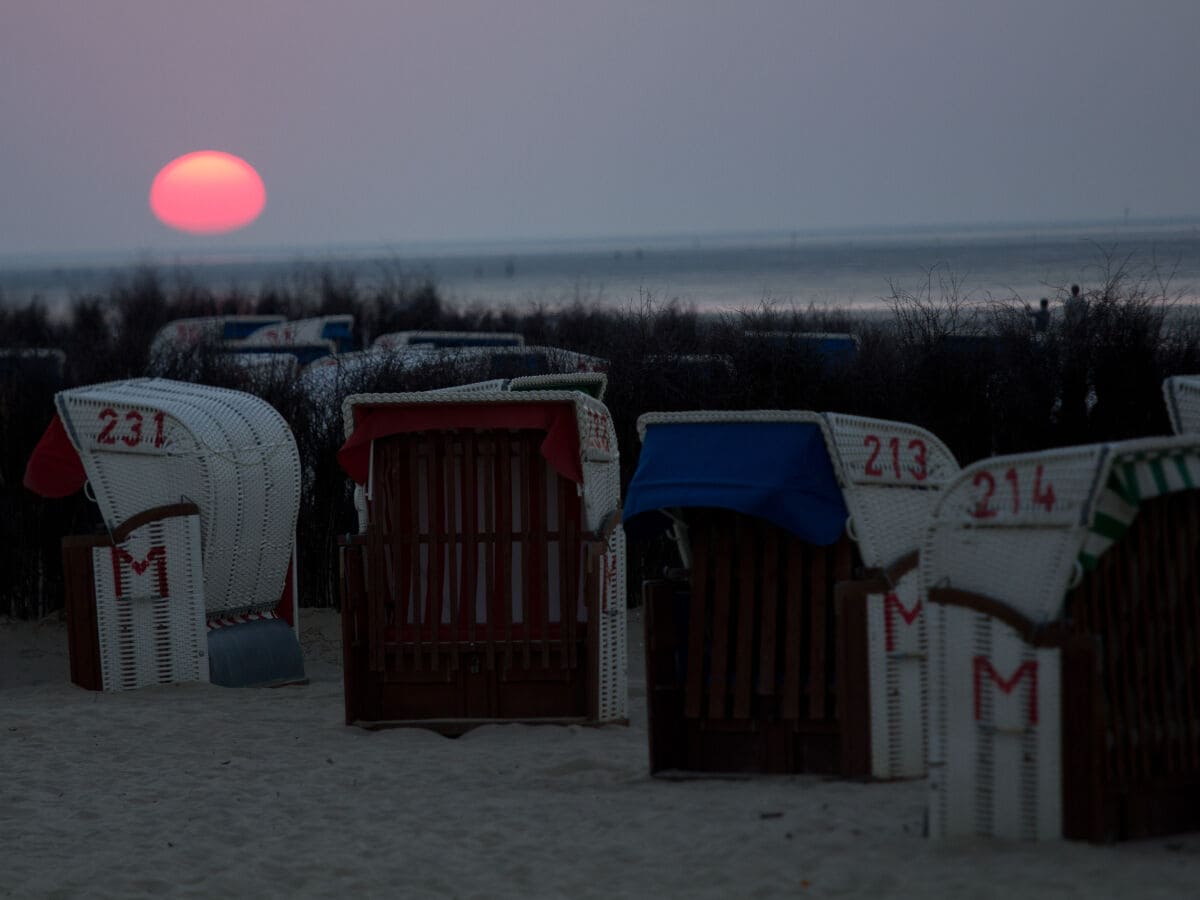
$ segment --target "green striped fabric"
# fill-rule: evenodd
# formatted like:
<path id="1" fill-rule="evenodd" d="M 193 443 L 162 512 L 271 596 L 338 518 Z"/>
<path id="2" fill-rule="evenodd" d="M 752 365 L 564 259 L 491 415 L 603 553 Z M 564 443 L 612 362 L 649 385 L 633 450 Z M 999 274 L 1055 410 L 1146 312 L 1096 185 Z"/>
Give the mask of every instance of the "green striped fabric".
<path id="1" fill-rule="evenodd" d="M 1127 454 L 1114 459 L 1107 483 L 1097 502 L 1092 524 L 1078 559 L 1085 572 L 1093 570 L 1101 557 L 1129 528 L 1137 514 L 1139 502 L 1169 493 L 1193 489 L 1200 485 L 1200 456 L 1190 449 Z"/>

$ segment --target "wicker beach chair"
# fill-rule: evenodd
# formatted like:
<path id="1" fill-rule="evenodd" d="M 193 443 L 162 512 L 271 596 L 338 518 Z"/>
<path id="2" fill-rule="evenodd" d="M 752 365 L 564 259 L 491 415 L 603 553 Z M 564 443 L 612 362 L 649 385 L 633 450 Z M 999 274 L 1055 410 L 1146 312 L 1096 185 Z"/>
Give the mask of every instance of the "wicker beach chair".
<path id="1" fill-rule="evenodd" d="M 26 473 L 26 486 L 46 496 L 67 496 L 88 484 L 109 534 L 99 538 L 66 539 L 75 548 L 96 540 L 118 560 L 126 555 L 138 573 L 151 566 L 167 571 L 160 586 L 179 584 L 172 573 L 177 560 L 190 560 L 201 547 L 200 577 L 186 592 L 200 598 L 208 631 L 206 653 L 213 683 L 235 685 L 299 680 L 304 677 L 296 630 L 294 535 L 299 503 L 300 467 L 295 442 L 285 420 L 268 404 L 250 394 L 160 379 L 136 379 L 62 391 L 55 398 L 58 413 L 32 455 Z M 143 554 L 125 549 L 120 536 L 163 509 L 176 509 L 180 503 L 194 505 L 199 526 L 194 532 L 173 527 L 171 540 L 154 556 L 155 543 Z M 95 603 L 105 601 L 101 567 L 86 563 L 93 577 L 77 575 L 72 560 L 85 566 L 82 556 L 66 555 L 70 608 L 83 617 L 95 614 Z M 131 597 L 154 601 L 153 592 Z"/>
<path id="2" fill-rule="evenodd" d="M 799 351 L 818 361 L 822 367 L 831 369 L 848 365 L 854 361 L 860 351 L 861 341 L 857 335 L 846 333 L 772 331 L 747 331 L 743 334 L 749 340 L 761 343 L 777 351 Z"/>
<path id="3" fill-rule="evenodd" d="M 648 582 L 644 590 L 651 771 L 809 771 L 894 777 L 922 774 L 924 765 L 925 637 L 913 570 L 923 524 L 939 485 L 958 468 L 950 453 L 935 437 L 908 424 L 808 412 L 689 412 L 644 414 L 637 423 L 644 447 L 625 505 L 628 528 L 644 537 L 670 522 L 684 568 L 681 578 Z M 871 570 L 853 581 L 863 564 Z"/>
<path id="4" fill-rule="evenodd" d="M 1163 385 L 1163 392 L 1174 434 L 1200 434 L 1200 376 L 1182 375 L 1165 378 Z"/>
<path id="5" fill-rule="evenodd" d="M 283 315 L 230 315 L 222 316 L 196 317 L 172 320 L 158 331 L 151 345 L 151 353 L 173 347 L 186 346 L 209 340 L 221 341 L 241 339 L 265 327 L 276 326 L 286 321 Z"/>
<path id="6" fill-rule="evenodd" d="M 342 541 L 341 564 L 347 724 L 419 725 L 454 734 L 489 721 L 613 722 L 626 718 L 625 655 L 624 537 L 619 520 L 619 459 L 609 411 L 595 399 L 575 391 L 437 392 L 357 395 L 344 401 L 346 440 L 338 459 L 352 479 L 365 487 L 362 512 L 365 530 Z"/>
<path id="7" fill-rule="evenodd" d="M 947 487 L 933 514 L 922 551 L 921 574 L 929 603 L 931 659 L 930 834 L 936 837 L 977 834 L 1026 839 L 1076 838 L 1101 841 L 1200 827 L 1200 607 L 1196 599 L 1200 534 L 1200 439 L 1184 437 L 1147 439 L 993 458 L 968 467 Z"/>
<path id="8" fill-rule="evenodd" d="M 287 347 L 318 346 L 329 341 L 335 354 L 353 351 L 353 337 L 354 317 L 350 314 L 337 314 L 297 320 L 291 320 L 268 323 L 234 339 L 226 339 L 226 345 L 234 348 L 274 346 Z"/>
<path id="9" fill-rule="evenodd" d="M 526 345 L 523 335 L 516 333 L 456 331 L 401 331 L 378 335 L 373 342 L 373 346 L 393 350 L 403 348 L 450 349 L 469 347 L 506 347 L 521 348 Z"/>

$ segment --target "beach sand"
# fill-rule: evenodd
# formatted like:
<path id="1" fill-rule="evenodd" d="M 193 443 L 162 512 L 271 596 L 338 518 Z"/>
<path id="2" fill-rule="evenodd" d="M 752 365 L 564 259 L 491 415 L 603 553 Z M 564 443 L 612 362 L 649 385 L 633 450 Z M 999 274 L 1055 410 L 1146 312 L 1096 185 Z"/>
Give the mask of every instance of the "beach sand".
<path id="1" fill-rule="evenodd" d="M 649 778 L 640 628 L 635 613 L 630 630 L 630 727 L 486 726 L 454 741 L 418 728 L 371 732 L 344 725 L 338 616 L 330 610 L 303 610 L 302 628 L 310 685 L 271 690 L 182 685 L 103 695 L 71 686 L 63 622 L 0 624 L 0 897 L 274 896 L 503 897 L 1162 897 L 1200 897 L 1200 833 L 1104 847 L 1062 842 L 1035 845 L 980 839 L 932 842 L 921 837 L 926 789 L 921 782 L 873 784 L 806 776 L 672 782 Z"/>

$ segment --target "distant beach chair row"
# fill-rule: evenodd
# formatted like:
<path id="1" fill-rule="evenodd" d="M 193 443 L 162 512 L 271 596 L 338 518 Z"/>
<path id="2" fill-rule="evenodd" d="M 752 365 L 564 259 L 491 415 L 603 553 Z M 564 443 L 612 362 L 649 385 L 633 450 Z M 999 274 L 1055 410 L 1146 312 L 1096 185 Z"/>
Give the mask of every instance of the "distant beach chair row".
<path id="1" fill-rule="evenodd" d="M 452 734 L 493 721 L 620 722 L 627 718 L 625 529 L 641 541 L 668 534 L 678 563 L 643 587 L 650 761 L 653 773 L 808 772 L 886 778 L 929 777 L 931 835 L 985 834 L 1017 838 L 1122 838 L 1196 827 L 1200 785 L 1200 378 L 1170 378 L 1163 388 L 1178 435 L 986 459 L 961 470 L 939 439 L 914 425 L 827 412 L 652 412 L 639 418 L 640 462 L 622 505 L 617 441 L 599 372 L 497 380 L 420 393 L 352 395 L 341 406 L 346 438 L 338 459 L 358 489 L 360 531 L 340 541 L 346 722 L 368 726 L 419 725 Z M 61 391 L 56 416 L 29 461 L 25 484 L 48 497 L 88 488 L 100 507 L 107 533 L 63 540 L 73 681 L 110 690 L 186 679 L 241 686 L 303 680 L 296 616 L 294 537 L 301 481 L 295 441 L 278 412 L 251 395 L 156 378 Z"/>

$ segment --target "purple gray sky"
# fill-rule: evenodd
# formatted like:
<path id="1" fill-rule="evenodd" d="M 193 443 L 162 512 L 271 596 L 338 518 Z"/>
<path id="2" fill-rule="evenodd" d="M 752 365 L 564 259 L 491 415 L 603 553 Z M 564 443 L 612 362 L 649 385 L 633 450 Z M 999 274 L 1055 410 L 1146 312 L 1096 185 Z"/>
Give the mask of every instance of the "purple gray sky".
<path id="1" fill-rule="evenodd" d="M 1200 2 L 1191 0 L 1019 0 L 985 4 L 960 0 L 682 0 L 427 0 L 188 0 L 41 0 L 7 5 L 0 14 L 0 258 L 97 252 L 176 252 L 200 248 L 329 247 L 348 243 L 531 239 L 1079 219 L 1200 215 L 1200 53 Z M 162 165 L 184 152 L 210 148 L 241 155 L 259 169 L 267 188 L 267 207 L 257 223 L 231 236 L 203 239 L 173 233 L 154 219 L 146 203 L 151 180 Z"/>

